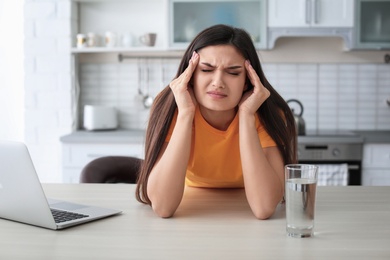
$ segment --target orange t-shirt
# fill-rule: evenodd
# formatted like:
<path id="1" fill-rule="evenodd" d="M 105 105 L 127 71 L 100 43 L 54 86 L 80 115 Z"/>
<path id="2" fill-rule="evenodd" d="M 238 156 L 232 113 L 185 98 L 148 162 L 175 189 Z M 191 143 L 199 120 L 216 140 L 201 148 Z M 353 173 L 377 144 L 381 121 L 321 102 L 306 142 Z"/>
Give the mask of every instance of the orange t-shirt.
<path id="1" fill-rule="evenodd" d="M 238 113 L 226 131 L 222 131 L 214 128 L 207 123 L 201 114 L 198 106 L 194 118 L 192 138 L 192 147 L 186 173 L 186 185 L 196 187 L 219 188 L 240 188 L 244 187 L 243 175 L 242 171 L 239 146 L 239 136 Z M 256 119 L 256 127 L 262 148 L 276 146 L 276 144 L 266 131 L 257 116 Z M 172 121 L 166 140 L 169 143 L 177 118 L 177 112 Z"/>

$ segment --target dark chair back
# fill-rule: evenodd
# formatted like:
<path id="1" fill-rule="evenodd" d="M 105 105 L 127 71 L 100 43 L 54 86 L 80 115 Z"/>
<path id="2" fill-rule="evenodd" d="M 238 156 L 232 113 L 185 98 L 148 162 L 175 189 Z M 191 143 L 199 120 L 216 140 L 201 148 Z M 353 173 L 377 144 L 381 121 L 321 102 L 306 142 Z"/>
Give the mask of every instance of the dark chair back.
<path id="1" fill-rule="evenodd" d="M 104 157 L 101 157 L 94 160 L 87 164 L 82 170 L 80 176 L 80 183 L 136 183 L 139 171 L 143 160 L 135 157 L 119 156 L 108 156 Z"/>

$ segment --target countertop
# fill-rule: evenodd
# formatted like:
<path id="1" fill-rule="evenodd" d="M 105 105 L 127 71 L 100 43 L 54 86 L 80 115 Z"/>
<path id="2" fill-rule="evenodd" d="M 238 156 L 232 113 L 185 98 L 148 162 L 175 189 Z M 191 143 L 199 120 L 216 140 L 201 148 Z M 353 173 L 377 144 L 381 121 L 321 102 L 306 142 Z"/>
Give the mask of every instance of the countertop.
<path id="1" fill-rule="evenodd" d="M 390 130 L 357 130 L 353 132 L 363 137 L 363 142 L 366 143 L 389 143 L 390 145 Z"/>
<path id="2" fill-rule="evenodd" d="M 145 131 L 140 129 L 119 129 L 121 130 L 101 131 L 77 131 L 61 137 L 60 140 L 64 143 L 143 143 L 145 138 Z M 348 142 L 352 141 L 355 143 L 390 143 L 390 130 L 356 130 L 351 132 L 358 134 L 354 137 L 348 136 Z M 341 143 L 346 141 L 345 137 L 325 136 L 319 137 L 313 136 L 298 136 L 298 143 L 305 143 L 319 140 L 323 142 L 333 143 L 332 142 Z"/>
<path id="3" fill-rule="evenodd" d="M 119 209 L 124 212 L 120 215 L 60 231 L 54 231 L 0 219 L 0 259 L 162 259 L 280 259 L 297 260 L 340 259 L 347 260 L 390 259 L 390 226 L 388 222 L 390 218 L 390 187 L 365 187 L 359 186 L 337 187 L 318 187 L 316 203 L 314 237 L 300 239 L 286 236 L 285 204 L 279 204 L 275 213 L 269 220 L 257 220 L 250 209 L 243 189 L 204 189 L 187 187 L 178 210 L 172 218 L 166 219 L 157 217 L 150 207 L 137 202 L 135 198 L 135 184 L 44 184 L 43 188 L 48 197 L 62 199 L 79 203 Z"/>
<path id="4" fill-rule="evenodd" d="M 138 129 L 118 129 L 120 130 L 100 131 L 76 131 L 67 135 L 61 137 L 60 140 L 63 143 L 143 143 L 145 138 L 145 131 Z"/>

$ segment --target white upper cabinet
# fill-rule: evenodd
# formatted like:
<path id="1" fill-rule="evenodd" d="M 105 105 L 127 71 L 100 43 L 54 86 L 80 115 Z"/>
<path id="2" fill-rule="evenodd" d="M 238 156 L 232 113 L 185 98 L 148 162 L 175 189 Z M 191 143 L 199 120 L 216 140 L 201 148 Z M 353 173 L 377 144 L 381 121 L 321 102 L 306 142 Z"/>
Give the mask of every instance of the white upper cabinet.
<path id="1" fill-rule="evenodd" d="M 266 38 L 267 17 L 266 0 L 215 0 L 211 1 L 199 0 L 169 0 L 169 45 L 170 49 L 185 49 L 191 41 L 199 32 L 208 27 L 217 24 L 225 24 L 246 29 L 253 39 L 256 48 L 260 49 L 265 48 L 267 43 Z"/>
<path id="2" fill-rule="evenodd" d="M 278 38 L 288 36 L 301 37 L 324 36 L 334 36 L 343 38 L 345 43 L 346 49 L 350 49 L 353 43 L 354 13 L 354 0 L 270 0 L 268 3 L 268 27 L 267 36 L 268 42 L 267 47 L 272 49 L 275 43 Z"/>
<path id="3" fill-rule="evenodd" d="M 165 0 L 73 0 L 75 17 L 72 23 L 73 46 L 72 53 L 93 53 L 120 52 L 149 53 L 166 55 L 167 51 L 183 51 L 195 36 L 202 30 L 212 25 L 220 23 L 246 29 L 251 36 L 257 49 L 264 49 L 267 45 L 267 0 Z M 95 33 L 97 44 L 91 46 L 87 44 L 78 48 L 76 44 L 76 35 L 81 34 L 88 39 L 88 33 Z M 157 33 L 157 39 L 154 46 L 146 46 L 141 43 L 140 38 L 145 33 Z M 108 31 L 113 36 L 114 44 L 106 45 Z"/>
<path id="4" fill-rule="evenodd" d="M 354 7 L 353 9 L 354 1 L 352 0 L 272 0 L 268 2 L 268 27 L 282 27 L 286 28 L 291 27 L 353 27 L 353 17 Z"/>

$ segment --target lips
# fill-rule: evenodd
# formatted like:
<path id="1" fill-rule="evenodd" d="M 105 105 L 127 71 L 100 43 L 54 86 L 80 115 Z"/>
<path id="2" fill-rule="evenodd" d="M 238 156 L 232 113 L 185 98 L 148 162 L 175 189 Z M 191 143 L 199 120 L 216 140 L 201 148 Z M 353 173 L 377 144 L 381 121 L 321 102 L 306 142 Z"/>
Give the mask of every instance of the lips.
<path id="1" fill-rule="evenodd" d="M 207 94 L 213 98 L 223 98 L 227 97 L 227 95 L 221 92 L 215 91 L 208 91 Z"/>

